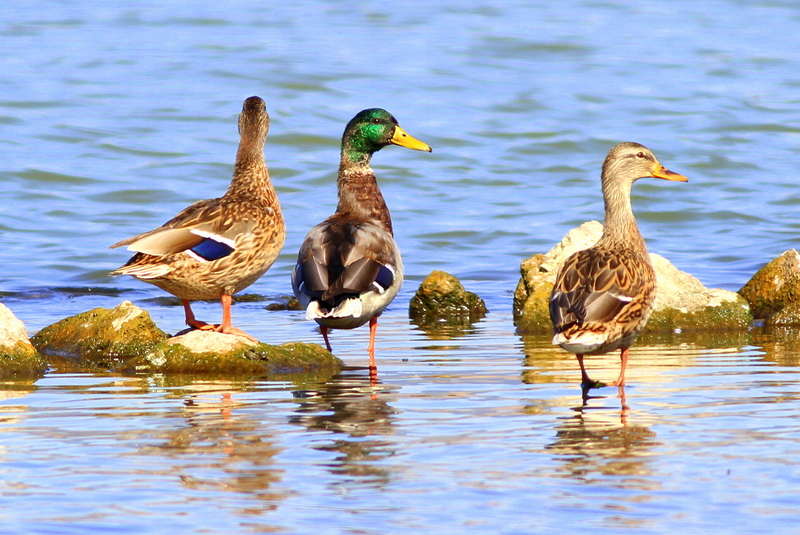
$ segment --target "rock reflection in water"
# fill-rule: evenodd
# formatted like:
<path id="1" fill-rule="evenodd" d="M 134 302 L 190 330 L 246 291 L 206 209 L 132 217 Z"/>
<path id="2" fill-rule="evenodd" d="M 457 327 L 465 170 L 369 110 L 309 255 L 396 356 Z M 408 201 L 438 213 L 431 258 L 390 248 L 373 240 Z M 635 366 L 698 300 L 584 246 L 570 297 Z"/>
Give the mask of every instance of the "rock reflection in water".
<path id="1" fill-rule="evenodd" d="M 350 476 L 353 483 L 383 486 L 390 482 L 390 470 L 381 465 L 381 461 L 394 454 L 394 448 L 390 442 L 379 437 L 394 434 L 394 415 L 398 413 L 389 403 L 394 399 L 393 388 L 370 378 L 368 370 L 361 368 L 346 368 L 343 372 L 313 390 L 299 391 L 294 394 L 303 400 L 295 415 L 290 418 L 291 423 L 302 425 L 310 430 L 335 432 L 336 436 L 332 442 L 316 447 L 320 450 L 338 453 L 330 469 L 332 473 L 341 476 Z"/>
<path id="2" fill-rule="evenodd" d="M 0 383 L 0 401 L 26 398 L 38 389 L 33 380 L 24 380 L 22 381 L 7 381 Z M 29 415 L 29 407 L 23 403 L 18 404 L 4 403 L 0 405 L 0 426 L 16 425 Z M 0 460 L 2 460 L 2 455 L 5 451 L 5 448 L 0 448 Z"/>
<path id="3" fill-rule="evenodd" d="M 261 509 L 271 510 L 277 507 L 276 503 L 285 498 L 288 492 L 281 489 L 273 490 L 273 486 L 282 480 L 282 471 L 274 468 L 274 457 L 282 451 L 270 438 L 273 434 L 255 414 L 251 415 L 245 410 L 248 404 L 236 401 L 236 395 L 252 388 L 249 384 L 218 381 L 193 381 L 172 392 L 185 398 L 184 404 L 166 418 L 169 423 L 163 431 L 156 432 L 163 440 L 159 445 L 142 448 L 143 453 L 168 457 L 176 461 L 175 471 L 186 489 L 228 491 L 250 494 L 265 501 Z M 175 426 L 174 418 L 185 419 L 185 426 Z M 248 507 L 248 513 L 256 513 L 254 509 Z"/>
<path id="4" fill-rule="evenodd" d="M 410 318 L 410 322 L 422 331 L 430 338 L 434 340 L 446 340 L 474 334 L 477 332 L 476 324 L 480 322 L 486 315 L 485 310 L 480 310 L 470 314 L 451 315 L 446 317 L 432 316 L 416 316 Z"/>
<path id="5" fill-rule="evenodd" d="M 800 328 L 795 326 L 791 327 L 763 327 L 752 330 L 752 344 L 762 348 L 765 360 L 784 366 L 795 367 L 800 366 Z"/>
<path id="6" fill-rule="evenodd" d="M 448 340 L 474 334 L 477 332 L 477 328 L 469 320 L 461 321 L 457 321 L 439 320 L 431 322 L 421 322 L 417 320 L 411 320 L 410 322 L 424 332 L 427 337 L 433 340 Z"/>
<path id="7" fill-rule="evenodd" d="M 669 383 L 677 378 L 671 372 L 677 369 L 684 369 L 694 366 L 710 352 L 722 352 L 739 353 L 741 349 L 751 343 L 751 335 L 748 331 L 736 332 L 707 332 L 674 333 L 642 336 L 632 348 L 626 377 L 628 386 L 638 386 Z M 551 383 L 574 383 L 579 391 L 580 370 L 575 356 L 552 345 L 549 336 L 537 335 L 521 336 L 525 356 L 522 381 L 528 384 Z M 603 355 L 587 355 L 586 366 L 593 378 L 603 381 L 612 381 L 619 372 L 620 355 L 616 352 Z"/>

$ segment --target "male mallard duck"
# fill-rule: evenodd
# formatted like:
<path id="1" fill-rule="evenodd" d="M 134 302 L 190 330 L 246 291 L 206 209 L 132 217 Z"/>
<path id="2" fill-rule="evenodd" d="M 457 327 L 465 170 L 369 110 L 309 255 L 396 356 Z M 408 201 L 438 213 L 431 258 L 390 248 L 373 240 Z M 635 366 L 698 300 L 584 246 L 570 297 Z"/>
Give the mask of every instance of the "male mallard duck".
<path id="1" fill-rule="evenodd" d="M 137 253 L 124 265 L 111 274 L 126 274 L 155 285 L 183 300 L 187 326 L 250 337 L 231 325 L 232 295 L 253 283 L 266 272 L 276 259 L 284 243 L 285 229 L 281 209 L 267 170 L 263 150 L 269 127 L 269 118 L 264 101 L 254 96 L 245 100 L 238 122 L 240 138 L 232 181 L 225 195 L 220 198 L 199 201 L 188 207 L 161 227 L 114 244 L 111 248 L 126 246 Z M 190 300 L 221 299 L 223 313 L 221 325 L 212 325 L 196 320 L 190 306 Z"/>
<path id="2" fill-rule="evenodd" d="M 589 388 L 603 385 L 590 379 L 584 367 L 583 356 L 587 354 L 601 354 L 621 349 L 621 371 L 615 385 L 624 387 L 626 366 L 630 347 L 647 322 L 652 312 L 655 296 L 655 276 L 644 240 L 639 231 L 632 211 L 630 195 L 632 183 L 640 178 L 651 177 L 684 182 L 688 180 L 685 176 L 667 170 L 646 147 L 636 143 L 619 143 L 609 153 L 603 165 L 601 179 L 605 210 L 604 232 L 594 247 L 574 253 L 560 266 L 549 305 L 555 335 L 552 342 L 577 355 L 581 370 L 583 387 Z"/>
<path id="3" fill-rule="evenodd" d="M 343 136 L 337 184 L 339 200 L 336 213 L 309 231 L 300 249 L 297 263 L 292 274 L 292 284 L 295 295 L 306 310 L 306 317 L 319 323 L 327 349 L 331 350 L 328 335 L 329 328 L 352 329 L 370 322 L 369 363 L 374 369 L 374 348 L 377 318 L 398 293 L 403 281 L 403 268 L 399 250 L 394 240 L 391 218 L 370 163 L 373 153 L 390 144 L 428 152 L 432 150 L 428 145 L 414 138 L 401 129 L 394 117 L 383 109 L 368 109 L 360 112 L 347 124 Z"/>

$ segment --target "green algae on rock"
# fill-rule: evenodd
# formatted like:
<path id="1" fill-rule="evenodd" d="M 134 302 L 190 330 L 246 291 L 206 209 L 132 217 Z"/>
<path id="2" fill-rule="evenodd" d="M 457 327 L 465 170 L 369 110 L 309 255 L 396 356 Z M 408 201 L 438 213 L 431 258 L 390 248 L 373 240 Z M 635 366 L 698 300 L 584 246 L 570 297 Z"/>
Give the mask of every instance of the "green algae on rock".
<path id="1" fill-rule="evenodd" d="M 474 293 L 466 290 L 458 278 L 443 271 L 434 270 L 423 281 L 410 302 L 409 309 L 409 317 L 421 328 L 427 331 L 449 326 L 467 326 L 484 317 L 487 311 L 484 301 Z"/>
<path id="2" fill-rule="evenodd" d="M 43 329 L 32 338 L 34 346 L 65 370 L 112 370 L 124 373 L 146 372 L 192 374 L 249 375 L 256 376 L 324 370 L 334 373 L 341 369 L 342 362 L 317 344 L 296 343 L 274 346 L 254 342 L 244 337 L 203 330 L 191 330 L 171 338 L 154 324 L 147 312 L 127 301 L 112 309 L 97 308 L 65 319 Z"/>
<path id="3" fill-rule="evenodd" d="M 43 375 L 47 365 L 43 356 L 39 354 L 29 340 L 23 323 L 4 305 L 0 303 L 0 378 L 27 377 L 37 377 Z"/>
<path id="4" fill-rule="evenodd" d="M 278 346 L 255 342 L 243 337 L 209 331 L 193 330 L 170 339 L 153 347 L 149 351 L 125 362 L 118 370 L 122 372 L 139 373 L 157 373 L 203 375 L 233 375 L 258 376 L 313 372 L 338 373 L 344 363 L 317 344 L 289 343 Z"/>
<path id="5" fill-rule="evenodd" d="M 643 333 L 654 332 L 726 329 L 746 329 L 752 324 L 752 316 L 747 302 L 734 292 L 718 289 L 708 289 L 696 278 L 675 268 L 668 260 L 659 255 L 650 253 L 650 257 L 656 274 L 656 298 L 654 311 Z M 514 295 L 514 319 L 519 333 L 552 333 L 552 325 L 549 315 L 549 299 L 558 268 L 567 257 L 574 252 L 592 246 L 602 234 L 602 224 L 593 221 L 584 224 L 568 233 L 564 240 L 545 255 L 535 255 L 521 263 L 521 277 Z"/>
<path id="6" fill-rule="evenodd" d="M 31 340 L 35 348 L 46 356 L 69 359 L 90 367 L 109 369 L 115 367 L 125 360 L 145 353 L 156 344 L 167 339 L 168 335 L 159 329 L 151 319 L 149 313 L 125 300 L 113 309 L 97 308 L 66 318 L 39 331 Z"/>
<path id="7" fill-rule="evenodd" d="M 679 270 L 662 256 L 650 253 L 651 261 L 656 274 L 657 287 L 654 311 L 643 333 L 673 330 L 686 331 L 709 330 L 735 330 L 748 329 L 753 320 L 748 303 L 738 294 L 727 290 L 706 288 L 700 281 L 691 275 Z"/>
<path id="8" fill-rule="evenodd" d="M 790 309 L 779 315 L 784 309 L 800 302 L 800 255 L 797 250 L 791 249 L 783 253 L 756 272 L 753 277 L 737 292 L 750 304 L 754 318 L 765 319 L 769 322 L 773 321 L 777 324 L 785 325 L 799 323 L 797 312 Z"/>

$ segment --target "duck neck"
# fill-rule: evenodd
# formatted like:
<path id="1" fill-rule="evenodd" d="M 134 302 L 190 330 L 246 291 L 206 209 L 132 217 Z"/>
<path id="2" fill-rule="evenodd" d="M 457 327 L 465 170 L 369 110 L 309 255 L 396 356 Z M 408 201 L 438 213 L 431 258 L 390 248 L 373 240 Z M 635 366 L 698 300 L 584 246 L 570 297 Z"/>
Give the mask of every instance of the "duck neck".
<path id="1" fill-rule="evenodd" d="M 601 241 L 615 244 L 615 246 L 638 250 L 647 253 L 647 247 L 637 225 L 632 209 L 630 197 L 632 182 L 626 181 L 603 181 L 603 193 L 605 208 L 605 215 L 604 228 Z"/>
<path id="2" fill-rule="evenodd" d="M 378 185 L 375 174 L 370 165 L 371 153 L 347 151 L 343 150 L 337 179 L 338 199 L 337 214 L 368 220 L 379 225 L 385 230 L 393 235 L 392 223 L 388 208 Z"/>
<path id="3" fill-rule="evenodd" d="M 225 196 L 234 197 L 240 200 L 248 200 L 256 203 L 274 207 L 277 203 L 277 196 L 271 182 L 267 166 L 264 159 L 263 148 L 264 140 L 249 140 L 243 137 L 238 149 L 234 169 L 233 179 Z"/>

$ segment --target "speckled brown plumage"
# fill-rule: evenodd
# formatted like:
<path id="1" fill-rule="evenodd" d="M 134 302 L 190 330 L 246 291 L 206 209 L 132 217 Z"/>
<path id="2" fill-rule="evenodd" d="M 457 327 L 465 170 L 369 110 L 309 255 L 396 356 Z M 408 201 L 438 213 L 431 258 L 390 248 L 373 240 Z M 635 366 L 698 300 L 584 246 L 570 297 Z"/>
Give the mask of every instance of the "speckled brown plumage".
<path id="1" fill-rule="evenodd" d="M 635 220 L 630 203 L 630 192 L 633 182 L 643 177 L 652 177 L 685 182 L 687 177 L 667 171 L 646 147 L 635 143 L 621 143 L 611 150 L 603 165 L 602 184 L 606 215 L 603 235 L 593 247 L 573 254 L 560 266 L 550 301 L 550 313 L 554 328 L 554 343 L 577 355 L 581 369 L 583 386 L 590 387 L 602 384 L 590 379 L 583 364 L 583 355 L 608 353 L 617 349 L 621 350 L 621 371 L 615 385 L 624 386 L 628 350 L 646 324 L 652 312 L 655 298 L 655 276 L 646 247 Z"/>
<path id="2" fill-rule="evenodd" d="M 269 119 L 264 101 L 257 96 L 246 99 L 239 120 L 240 141 L 232 181 L 224 197 L 200 201 L 191 205 L 161 227 L 116 243 L 112 247 L 126 246 L 137 253 L 124 265 L 111 274 L 126 274 L 159 287 L 183 300 L 189 326 L 205 327 L 204 323 L 194 319 L 188 302 L 194 300 L 223 299 L 223 324 L 216 328 L 223 332 L 233 332 L 230 325 L 230 296 L 249 286 L 264 274 L 276 259 L 284 243 L 285 229 L 281 209 L 264 160 L 263 149 L 269 127 Z"/>

